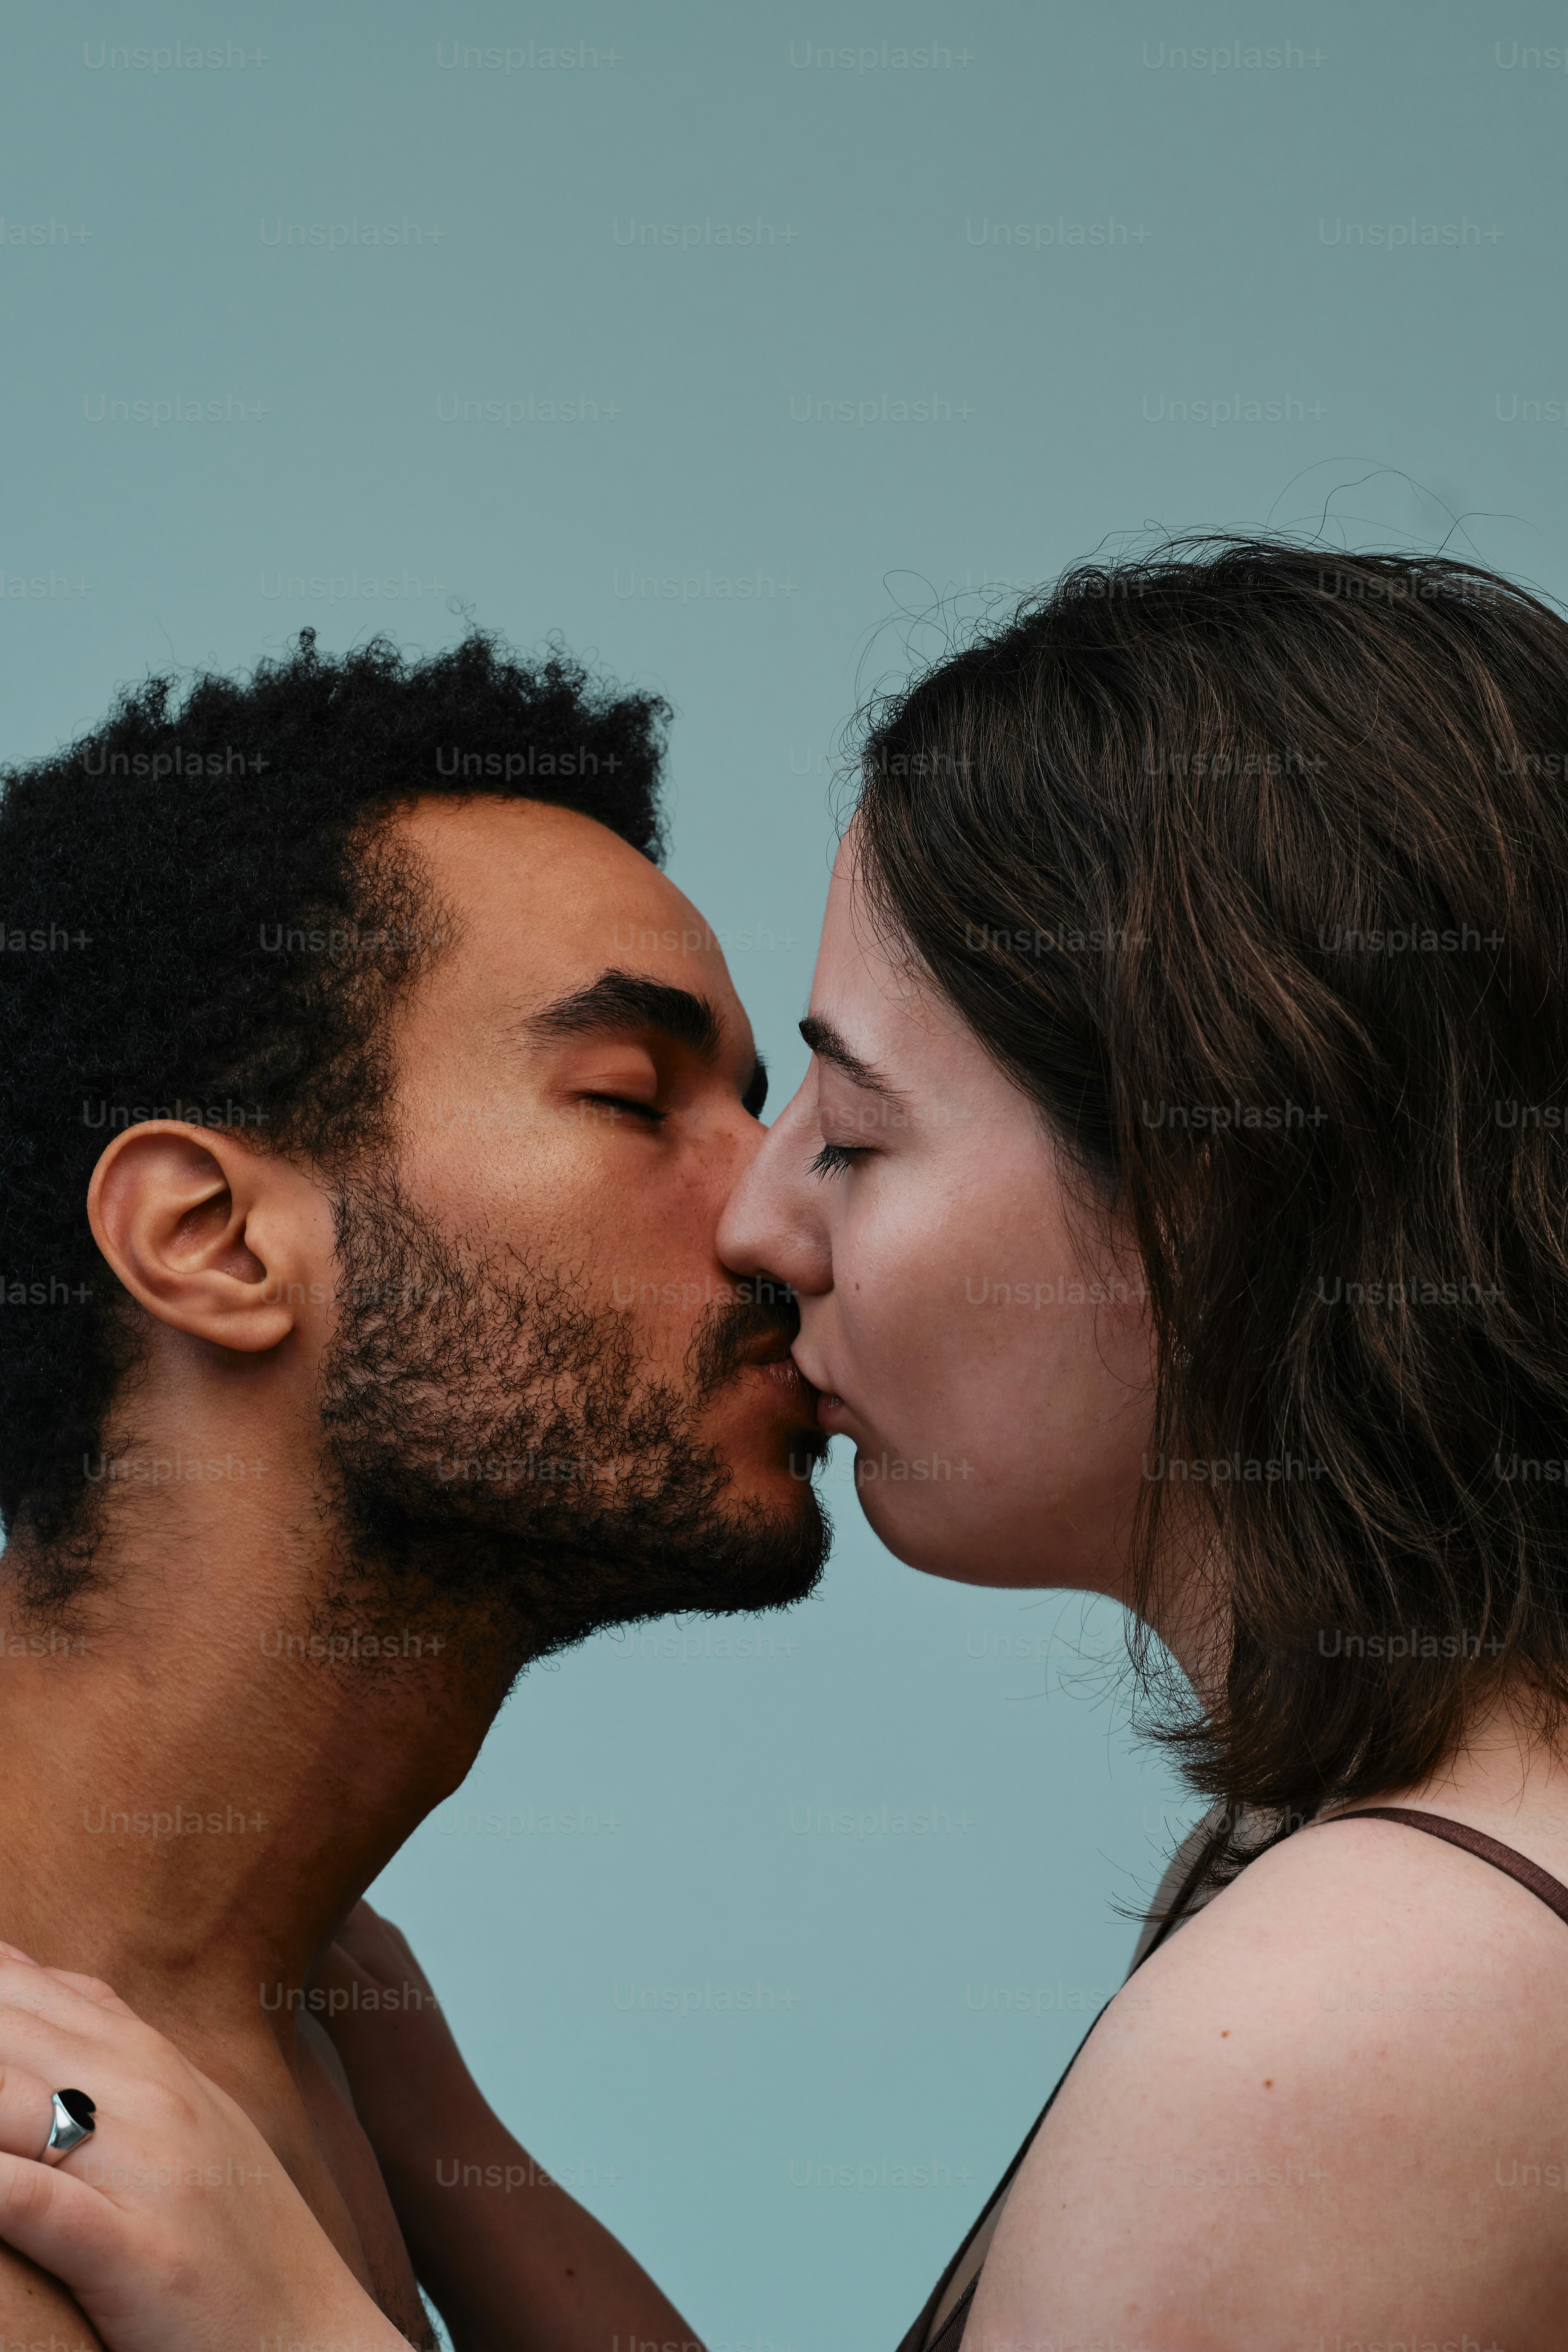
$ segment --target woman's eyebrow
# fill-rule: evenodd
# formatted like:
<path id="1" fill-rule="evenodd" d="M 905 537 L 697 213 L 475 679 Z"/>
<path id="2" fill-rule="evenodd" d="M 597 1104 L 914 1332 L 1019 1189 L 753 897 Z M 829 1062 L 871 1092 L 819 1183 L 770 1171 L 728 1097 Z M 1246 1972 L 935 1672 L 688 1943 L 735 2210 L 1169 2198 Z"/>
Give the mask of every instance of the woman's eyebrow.
<path id="1" fill-rule="evenodd" d="M 801 1036 L 814 1054 L 843 1071 L 856 1085 L 893 1104 L 902 1104 L 904 1097 L 889 1080 L 854 1053 L 833 1024 L 821 1015 L 808 1014 L 798 1023 Z"/>

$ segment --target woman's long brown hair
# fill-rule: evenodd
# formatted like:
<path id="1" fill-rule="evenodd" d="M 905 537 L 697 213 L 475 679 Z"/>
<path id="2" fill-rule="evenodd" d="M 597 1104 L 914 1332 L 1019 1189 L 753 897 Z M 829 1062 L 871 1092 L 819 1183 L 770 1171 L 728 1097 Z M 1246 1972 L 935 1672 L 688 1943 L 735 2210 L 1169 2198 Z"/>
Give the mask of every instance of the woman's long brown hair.
<path id="1" fill-rule="evenodd" d="M 1203 540 L 1115 567 L 1085 566 L 868 714 L 859 804 L 864 878 L 877 909 L 1042 1114 L 1094 1198 L 1127 1217 L 1146 1266 L 1159 1372 L 1133 1565 L 1139 1608 L 1158 1615 L 1173 1491 L 1197 1502 L 1228 1618 L 1228 1662 L 1200 1706 L 1164 1678 L 1152 1727 L 1232 1821 L 1261 1811 L 1281 1834 L 1326 1805 L 1417 1784 L 1458 1747 L 1477 1708 L 1503 1685 L 1529 1695 L 1541 1735 L 1557 1731 L 1568 1685 L 1568 625 L 1542 601 L 1484 570 L 1417 555 L 1346 555 L 1277 541 Z M 1133 1636 L 1148 1694 L 1153 1653 Z"/>

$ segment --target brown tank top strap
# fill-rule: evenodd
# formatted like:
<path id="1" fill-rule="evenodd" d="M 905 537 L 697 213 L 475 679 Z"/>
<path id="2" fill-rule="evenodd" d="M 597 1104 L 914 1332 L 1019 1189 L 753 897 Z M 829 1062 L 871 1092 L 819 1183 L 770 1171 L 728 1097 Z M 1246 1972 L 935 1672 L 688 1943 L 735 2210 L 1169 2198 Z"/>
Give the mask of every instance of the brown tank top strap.
<path id="1" fill-rule="evenodd" d="M 1166 1907 L 1165 1913 L 1149 1944 L 1136 1962 L 1130 1975 L 1153 1956 L 1171 1934 L 1186 1921 L 1188 1905 L 1207 1873 L 1215 1849 L 1215 1838 L 1211 1834 L 1204 1838 L 1197 1852 Z"/>
<path id="2" fill-rule="evenodd" d="M 1468 1852 L 1517 1881 L 1568 1924 L 1568 1887 L 1517 1850 L 1473 1828 L 1446 1817 L 1401 1807 L 1370 1807 L 1331 1816 L 1321 1827 L 1340 1820 L 1381 1819 L 1413 1827 Z M 965 2252 L 1011 2182 L 1061 2085 L 1059 2080 L 1042 2114 L 916 2321 L 900 2347 L 900 2352 L 958 2352 L 972 2309 L 979 2277 L 973 2279 L 934 2337 L 929 2335 L 930 2324 Z M 1206 1843 L 1192 1864 L 1144 1958 L 1148 1958 L 1180 1920 L 1206 1864 L 1209 1849 Z"/>
<path id="3" fill-rule="evenodd" d="M 1371 1807 L 1332 1816 L 1320 1826 L 1332 1825 L 1332 1822 L 1373 1818 L 1399 1822 L 1437 1837 L 1469 1853 L 1504 1873 L 1538 1897 L 1568 1925 L 1568 1886 L 1515 1849 L 1467 1824 L 1420 1811 L 1396 1807 Z"/>

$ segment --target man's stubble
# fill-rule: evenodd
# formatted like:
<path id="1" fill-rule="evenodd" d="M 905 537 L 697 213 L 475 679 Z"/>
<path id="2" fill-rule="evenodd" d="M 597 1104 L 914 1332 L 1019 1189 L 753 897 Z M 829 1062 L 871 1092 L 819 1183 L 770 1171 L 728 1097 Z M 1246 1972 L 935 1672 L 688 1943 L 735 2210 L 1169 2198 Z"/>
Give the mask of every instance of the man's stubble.
<path id="1" fill-rule="evenodd" d="M 671 1612 L 729 1612 L 786 1606 L 814 1590 L 826 1557 L 831 1530 L 808 1475 L 826 1445 L 815 1428 L 792 1436 L 790 1509 L 773 1512 L 735 1495 L 724 1457 L 696 1433 L 700 1410 L 737 1376 L 747 1343 L 795 1328 L 793 1304 L 745 1298 L 712 1306 L 695 1326 L 680 1386 L 647 1370 L 634 1315 L 589 1304 L 581 1275 L 485 1253 L 440 1227 L 387 1177 L 342 1181 L 334 1195 L 339 1275 L 338 1323 L 322 1365 L 320 1402 L 328 1473 L 324 1505 L 341 1534 L 339 1589 L 322 1597 L 322 1618 L 363 1617 L 368 1602 L 410 1624 L 438 1624 L 474 1674 L 508 1684 L 522 1665 L 610 1626 Z"/>

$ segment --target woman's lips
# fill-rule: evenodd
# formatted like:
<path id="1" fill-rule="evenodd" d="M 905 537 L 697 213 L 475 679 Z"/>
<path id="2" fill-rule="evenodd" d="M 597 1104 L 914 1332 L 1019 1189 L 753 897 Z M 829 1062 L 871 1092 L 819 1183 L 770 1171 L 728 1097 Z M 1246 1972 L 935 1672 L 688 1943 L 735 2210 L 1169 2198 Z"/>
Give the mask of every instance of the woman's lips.
<path id="1" fill-rule="evenodd" d="M 795 1355 L 795 1360 L 804 1381 L 815 1399 L 818 1424 L 826 1428 L 848 1415 L 850 1409 L 840 1394 L 813 1375 L 801 1361 L 797 1351 Z"/>
<path id="2" fill-rule="evenodd" d="M 828 1429 L 839 1426 L 847 1419 L 850 1410 L 841 1396 L 831 1391 L 822 1391 L 816 1394 L 816 1416 L 819 1426 Z"/>
<path id="3" fill-rule="evenodd" d="M 805 1380 L 816 1391 L 825 1391 L 826 1383 L 814 1376 L 805 1359 L 801 1342 L 796 1339 L 790 1350 L 791 1359 Z"/>

